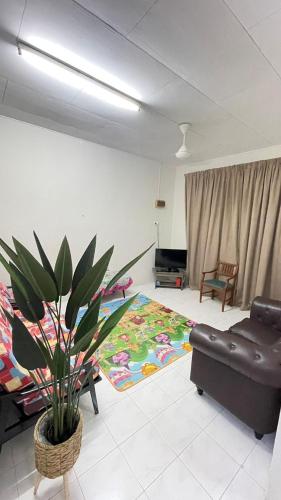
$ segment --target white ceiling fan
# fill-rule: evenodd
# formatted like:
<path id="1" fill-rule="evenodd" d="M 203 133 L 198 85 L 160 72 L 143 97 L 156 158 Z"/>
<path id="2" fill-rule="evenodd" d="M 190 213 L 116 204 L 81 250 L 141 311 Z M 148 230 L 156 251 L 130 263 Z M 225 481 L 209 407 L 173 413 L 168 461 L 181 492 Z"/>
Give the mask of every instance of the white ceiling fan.
<path id="1" fill-rule="evenodd" d="M 181 146 L 177 152 L 176 151 L 175 156 L 179 159 L 186 159 L 190 157 L 191 155 L 191 151 L 188 149 L 187 144 L 187 135 L 189 128 L 190 130 L 191 124 L 189 123 L 181 123 L 180 125 L 179 123 L 179 128 L 183 135 L 183 142 Z"/>

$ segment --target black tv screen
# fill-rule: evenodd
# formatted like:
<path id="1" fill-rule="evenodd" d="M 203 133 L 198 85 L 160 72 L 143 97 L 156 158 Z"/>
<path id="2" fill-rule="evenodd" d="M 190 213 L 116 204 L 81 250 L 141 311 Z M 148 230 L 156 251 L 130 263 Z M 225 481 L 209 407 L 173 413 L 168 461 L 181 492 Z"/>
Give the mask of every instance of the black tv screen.
<path id="1" fill-rule="evenodd" d="M 186 269 L 187 254 L 187 250 L 165 249 L 161 249 L 157 248 L 155 252 L 155 267 L 157 268 L 173 270 L 182 269 Z"/>

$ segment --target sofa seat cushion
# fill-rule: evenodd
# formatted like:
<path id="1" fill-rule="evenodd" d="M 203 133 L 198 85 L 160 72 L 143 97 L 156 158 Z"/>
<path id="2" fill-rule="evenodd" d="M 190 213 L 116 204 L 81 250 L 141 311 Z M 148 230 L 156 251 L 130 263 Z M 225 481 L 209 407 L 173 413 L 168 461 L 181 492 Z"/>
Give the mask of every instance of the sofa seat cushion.
<path id="1" fill-rule="evenodd" d="M 280 333 L 276 330 L 272 329 L 260 322 L 249 318 L 246 318 L 232 326 L 229 331 L 242 337 L 250 341 L 259 345 L 271 345 L 280 339 Z"/>

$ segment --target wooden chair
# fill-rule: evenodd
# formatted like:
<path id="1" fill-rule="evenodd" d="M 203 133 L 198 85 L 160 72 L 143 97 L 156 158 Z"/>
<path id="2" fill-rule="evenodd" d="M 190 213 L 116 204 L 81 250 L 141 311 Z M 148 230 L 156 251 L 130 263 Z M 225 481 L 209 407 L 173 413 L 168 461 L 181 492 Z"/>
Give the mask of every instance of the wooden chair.
<path id="1" fill-rule="evenodd" d="M 219 261 L 216 268 L 212 270 L 208 271 L 202 271 L 202 277 L 200 287 L 200 302 L 202 302 L 202 296 L 206 294 L 211 294 L 211 298 L 213 299 L 215 295 L 219 296 L 222 301 L 222 312 L 224 312 L 224 308 L 226 303 L 233 305 L 233 302 L 235 293 L 237 277 L 239 268 L 238 264 L 233 264 Z M 205 279 L 205 274 L 214 274 L 214 277 L 210 279 Z"/>

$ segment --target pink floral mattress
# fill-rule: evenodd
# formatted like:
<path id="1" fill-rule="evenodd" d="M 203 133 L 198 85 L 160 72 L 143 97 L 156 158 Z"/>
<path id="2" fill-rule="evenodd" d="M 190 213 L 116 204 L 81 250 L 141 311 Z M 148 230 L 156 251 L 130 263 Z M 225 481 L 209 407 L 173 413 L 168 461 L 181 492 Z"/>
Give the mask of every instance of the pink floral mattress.
<path id="1" fill-rule="evenodd" d="M 98 295 L 97 294 L 101 292 L 102 296 L 106 296 L 111 295 L 117 292 L 121 292 L 126 290 L 132 285 L 133 281 L 131 277 L 132 276 L 126 275 L 124 276 L 119 279 L 110 289 L 106 291 L 106 288 L 108 284 L 114 276 L 116 273 L 112 271 L 107 271 L 105 275 L 104 279 L 98 291 L 93 298 L 94 298 Z"/>

